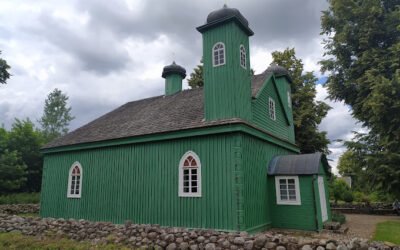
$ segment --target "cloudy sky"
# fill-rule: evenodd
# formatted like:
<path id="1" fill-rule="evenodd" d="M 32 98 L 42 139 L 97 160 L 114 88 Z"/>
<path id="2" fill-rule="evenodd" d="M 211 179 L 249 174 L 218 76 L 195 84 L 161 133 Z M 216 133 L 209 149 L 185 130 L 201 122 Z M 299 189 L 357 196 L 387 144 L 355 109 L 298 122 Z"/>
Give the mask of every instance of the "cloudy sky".
<path id="1" fill-rule="evenodd" d="M 9 129 L 15 117 L 22 119 L 28 117 L 35 121 L 41 116 L 45 98 L 54 88 L 59 88 L 70 97 L 69 103 L 76 118 L 71 125 L 72 130 L 103 114 L 129 101 L 163 94 L 164 82 L 161 76 L 162 68 L 173 60 L 185 67 L 189 73 L 199 61 L 202 53 L 201 36 L 194 28 L 203 24 L 209 12 L 223 6 L 225 0 L 157 0 L 75 0 L 68 1 L 30 0 L 1 0 L 0 5 L 0 48 L 2 56 L 12 67 L 12 76 L 7 85 L 0 86 L 0 123 Z M 271 62 L 271 52 L 289 47 L 295 47 L 299 58 L 303 60 L 306 71 L 313 71 L 320 78 L 325 77 L 320 73 L 318 63 L 323 53 L 322 38 L 319 34 L 321 11 L 327 8 L 326 0 L 304 0 L 300 1 L 286 0 L 228 0 L 228 5 L 239 9 L 248 20 L 255 34 L 251 39 L 251 66 L 260 74 Z M 349 108 L 341 103 L 334 103 L 326 99 L 327 93 L 323 86 L 317 85 L 318 100 L 324 100 L 333 107 L 319 128 L 327 131 L 330 140 L 351 138 L 351 130 L 361 130 L 349 113 Z M 333 160 L 332 165 L 336 165 L 337 158 L 344 150 L 340 143 L 332 143 L 330 148 L 333 153 L 328 157 Z"/>

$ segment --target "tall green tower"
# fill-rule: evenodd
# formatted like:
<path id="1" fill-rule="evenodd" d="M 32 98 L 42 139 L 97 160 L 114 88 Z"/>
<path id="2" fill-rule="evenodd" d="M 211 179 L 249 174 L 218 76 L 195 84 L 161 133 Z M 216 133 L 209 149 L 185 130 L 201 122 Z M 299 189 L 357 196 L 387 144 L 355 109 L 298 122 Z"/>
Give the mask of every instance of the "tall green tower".
<path id="1" fill-rule="evenodd" d="M 196 28 L 203 35 L 203 60 L 204 66 L 203 70 L 204 86 L 204 103 L 205 117 L 206 121 L 231 118 L 241 118 L 247 120 L 251 120 L 251 77 L 250 68 L 249 37 L 255 33 L 248 27 L 248 22 L 244 17 L 236 8 L 228 8 L 226 5 L 221 9 L 212 12 L 208 15 L 206 24 Z"/>

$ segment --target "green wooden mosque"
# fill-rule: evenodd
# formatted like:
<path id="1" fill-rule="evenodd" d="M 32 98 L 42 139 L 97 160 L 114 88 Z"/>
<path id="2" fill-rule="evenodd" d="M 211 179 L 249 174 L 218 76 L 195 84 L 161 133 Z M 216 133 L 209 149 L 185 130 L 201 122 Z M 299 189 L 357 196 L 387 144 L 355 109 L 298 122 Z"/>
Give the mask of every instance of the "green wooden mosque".
<path id="1" fill-rule="evenodd" d="M 326 177 L 329 173 L 329 166 L 325 156 L 319 153 L 301 155 L 295 141 L 291 99 L 291 79 L 286 69 L 274 64 L 259 75 L 251 75 L 249 37 L 254 34 L 244 16 L 237 9 L 225 7 L 210 13 L 205 24 L 197 28 L 203 39 L 204 87 L 182 91 L 182 81 L 186 76 L 186 69 L 174 63 L 164 68 L 162 75 L 165 80 L 165 95 L 129 102 L 45 146 L 43 150 L 44 156 L 43 180 L 41 198 L 41 216 L 83 219 L 119 223 L 130 220 L 136 223 L 155 224 L 193 228 L 210 228 L 219 230 L 256 232 L 270 228 L 289 228 L 307 230 L 321 230 L 323 222 L 331 219 Z"/>

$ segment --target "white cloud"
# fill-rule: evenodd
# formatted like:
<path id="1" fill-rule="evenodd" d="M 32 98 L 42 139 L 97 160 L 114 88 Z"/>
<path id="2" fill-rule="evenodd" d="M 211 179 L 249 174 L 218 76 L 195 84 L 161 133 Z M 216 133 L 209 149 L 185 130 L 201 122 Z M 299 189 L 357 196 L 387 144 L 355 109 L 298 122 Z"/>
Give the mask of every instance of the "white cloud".
<path id="1" fill-rule="evenodd" d="M 208 0 L 181 1 L 171 0 L 167 2 L 150 0 L 80 1 L 14 1 L 0 1 L 0 48 L 2 55 L 12 67 L 12 76 L 7 85 L 0 86 L 0 122 L 9 127 L 13 121 L 14 117 L 21 118 L 29 117 L 35 121 L 41 116 L 44 101 L 48 93 L 57 87 L 69 95 L 73 113 L 77 117 L 70 128 L 76 128 L 126 102 L 162 94 L 165 80 L 161 78 L 162 68 L 173 60 L 185 67 L 189 75 L 202 57 L 202 37 L 194 28 L 205 23 L 206 15 L 223 4 Z M 322 59 L 323 48 L 321 42 L 319 19 L 322 10 L 327 7 L 327 3 L 307 0 L 298 3 L 288 0 L 274 0 L 263 2 L 253 0 L 245 1 L 234 0 L 228 4 L 237 8 L 247 17 L 255 34 L 250 40 L 251 66 L 258 73 L 264 71 L 272 61 L 271 52 L 277 50 L 281 51 L 288 47 L 295 47 L 297 57 L 303 59 L 305 71 L 313 71 L 317 76 L 321 76 L 318 63 Z M 333 107 L 321 124 L 320 129 L 328 131 L 329 139 L 351 139 L 351 130 L 361 130 L 360 125 L 351 117 L 349 108 L 342 103 L 337 103 L 324 99 L 327 95 L 327 91 L 318 84 L 317 89 L 317 100 L 324 100 Z M 334 143 L 330 145 L 332 153 L 330 157 L 336 161 L 343 151 L 343 147 Z M 282 20 L 281 11 L 287 13 Z M 183 87 L 187 87 L 186 80 Z"/>
<path id="2" fill-rule="evenodd" d="M 332 153 L 328 157 L 331 161 L 330 163 L 333 168 L 333 172 L 337 174 L 337 166 L 339 157 L 346 151 L 346 147 L 342 144 L 344 143 L 336 141 L 339 140 L 347 141 L 353 139 L 353 131 L 360 132 L 365 132 L 365 130 L 357 120 L 352 117 L 350 108 L 342 102 L 338 102 L 327 99 L 328 95 L 327 89 L 324 86 L 320 84 L 316 86 L 317 93 L 316 98 L 317 101 L 324 101 L 333 108 L 328 112 L 328 113 L 321 123 L 319 127 L 321 131 L 328 131 L 328 137 L 331 141 L 331 144 L 329 145 L 329 149 Z"/>

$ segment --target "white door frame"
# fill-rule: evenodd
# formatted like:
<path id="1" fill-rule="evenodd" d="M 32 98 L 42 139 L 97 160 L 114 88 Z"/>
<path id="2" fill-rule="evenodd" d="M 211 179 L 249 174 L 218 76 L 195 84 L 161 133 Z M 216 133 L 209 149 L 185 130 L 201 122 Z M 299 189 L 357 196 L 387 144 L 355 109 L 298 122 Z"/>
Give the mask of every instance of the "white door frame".
<path id="1" fill-rule="evenodd" d="M 324 222 L 328 220 L 328 216 L 326 199 L 326 195 L 323 176 L 318 176 L 318 184 L 319 196 L 320 200 L 321 212 L 322 222 Z"/>

